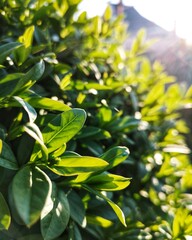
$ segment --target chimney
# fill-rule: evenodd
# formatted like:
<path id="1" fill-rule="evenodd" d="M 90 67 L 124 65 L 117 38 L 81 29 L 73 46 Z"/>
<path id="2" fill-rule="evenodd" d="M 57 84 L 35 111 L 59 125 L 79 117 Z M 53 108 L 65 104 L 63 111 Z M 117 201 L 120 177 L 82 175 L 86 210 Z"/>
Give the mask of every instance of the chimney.
<path id="1" fill-rule="evenodd" d="M 124 8 L 122 0 L 120 0 L 118 4 L 117 5 L 117 15 L 123 14 L 124 12 Z"/>

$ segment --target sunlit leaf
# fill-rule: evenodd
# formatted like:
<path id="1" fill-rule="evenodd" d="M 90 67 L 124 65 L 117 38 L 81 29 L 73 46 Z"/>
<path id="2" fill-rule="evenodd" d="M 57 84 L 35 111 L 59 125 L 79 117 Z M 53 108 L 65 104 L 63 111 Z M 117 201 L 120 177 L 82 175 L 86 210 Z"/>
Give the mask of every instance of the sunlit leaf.
<path id="1" fill-rule="evenodd" d="M 49 166 L 50 170 L 51 170 L 57 174 L 59 175 L 68 176 L 77 175 L 82 173 L 86 173 L 98 171 L 104 169 L 108 164 L 107 162 L 99 158 L 92 157 L 86 156 L 64 156 L 57 160 L 54 164 Z"/>
<path id="2" fill-rule="evenodd" d="M 86 182 L 86 184 L 87 184 L 93 188 L 97 190 L 104 191 L 118 191 L 123 189 L 127 187 L 130 183 L 130 178 L 126 178 L 118 175 L 106 173 L 106 172 L 95 176 L 90 177 Z"/>
<path id="3" fill-rule="evenodd" d="M 35 110 L 31 105 L 26 102 L 21 98 L 17 96 L 14 96 L 14 99 L 24 108 L 27 113 L 29 118 L 29 122 L 33 123 L 36 119 L 37 115 L 36 111 Z"/>
<path id="4" fill-rule="evenodd" d="M 65 143 L 69 141 L 71 138 L 77 134 L 84 124 L 86 116 L 86 114 L 84 110 L 80 109 L 73 109 L 56 116 L 52 121 L 48 123 L 48 125 L 44 128 L 42 132 L 44 140 L 44 142 L 48 148 L 50 152 L 57 149 Z"/>

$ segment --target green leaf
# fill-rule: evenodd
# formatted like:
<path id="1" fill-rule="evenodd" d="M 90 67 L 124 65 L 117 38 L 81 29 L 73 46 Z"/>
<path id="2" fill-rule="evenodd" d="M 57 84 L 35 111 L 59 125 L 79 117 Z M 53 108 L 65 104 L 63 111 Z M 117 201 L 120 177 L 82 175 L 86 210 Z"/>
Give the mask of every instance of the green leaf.
<path id="1" fill-rule="evenodd" d="M 34 26 L 31 26 L 27 28 L 22 36 L 19 37 L 19 42 L 23 44 L 23 45 L 19 47 L 19 48 L 14 51 L 14 56 L 16 61 L 18 65 L 20 65 L 25 62 L 31 52 L 32 43 L 33 39 L 33 34 L 35 29 Z"/>
<path id="2" fill-rule="evenodd" d="M 46 160 L 48 159 L 48 150 L 44 144 L 43 138 L 41 132 L 36 124 L 32 123 L 27 123 L 27 124 L 23 126 L 24 131 L 34 139 L 36 140 L 31 157 L 30 161 L 34 161 L 37 157 L 42 158 Z"/>
<path id="3" fill-rule="evenodd" d="M 97 190 L 104 191 L 118 191 L 123 189 L 127 187 L 130 183 L 130 178 L 126 178 L 118 175 L 106 173 L 103 173 L 98 175 L 90 177 L 86 182 L 90 187 L 91 184 L 91 187 Z"/>
<path id="4" fill-rule="evenodd" d="M 70 212 L 71 218 L 81 226 L 84 227 L 86 223 L 85 212 L 85 208 L 81 198 L 79 196 L 75 191 L 71 190 L 67 197 L 69 202 L 70 210 Z"/>
<path id="5" fill-rule="evenodd" d="M 109 164 L 106 168 L 105 170 L 107 170 L 112 168 L 118 165 L 127 159 L 129 155 L 129 152 L 128 148 L 124 147 L 116 146 L 118 147 L 115 147 L 111 149 L 110 149 L 99 157 L 101 158 L 108 162 Z"/>
<path id="6" fill-rule="evenodd" d="M 94 216 L 88 215 L 87 218 L 88 223 L 91 224 L 101 226 L 102 228 L 106 228 L 112 226 L 113 224 L 113 222 L 100 216 Z"/>
<path id="7" fill-rule="evenodd" d="M 50 152 L 55 150 L 62 146 L 65 143 L 69 141 L 72 137 L 76 135 L 82 127 L 84 124 L 86 118 L 86 114 L 84 110 L 80 109 L 72 109 L 57 116 L 50 122 L 48 124 L 43 130 L 42 132 L 44 140 L 44 142 L 47 146 Z"/>
<path id="8" fill-rule="evenodd" d="M 21 78 L 20 79 L 17 84 L 12 94 L 17 95 L 23 91 L 31 87 L 43 74 L 45 69 L 45 65 L 43 61 L 40 61 L 40 62 L 36 64 Z"/>
<path id="9" fill-rule="evenodd" d="M 105 11 L 104 14 L 104 19 L 105 21 L 109 21 L 111 19 L 112 15 L 112 11 L 110 6 L 108 6 Z"/>
<path id="10" fill-rule="evenodd" d="M 0 166 L 13 170 L 17 170 L 18 168 L 17 160 L 16 159 L 9 145 L 0 139 Z"/>
<path id="11" fill-rule="evenodd" d="M 12 51 L 22 45 L 21 43 L 16 42 L 12 42 L 10 43 L 5 44 L 1 46 L 0 47 L 0 54 L 1 52 L 0 59 L 0 63 L 4 63 L 3 62 L 6 58 L 6 57 L 10 55 Z"/>
<path id="12" fill-rule="evenodd" d="M 83 188 L 104 200 L 107 201 L 107 202 L 112 208 L 121 222 L 125 227 L 127 226 L 125 221 L 125 217 L 123 212 L 122 211 L 119 207 L 118 205 L 117 205 L 112 201 L 104 195 L 96 190 L 95 190 L 91 188 L 87 185 L 83 184 L 83 186 L 82 184 Z"/>
<path id="13" fill-rule="evenodd" d="M 36 111 L 35 110 L 31 105 L 26 102 L 21 98 L 17 96 L 14 96 L 14 99 L 24 108 L 27 113 L 29 118 L 29 122 L 33 123 L 36 119 L 37 115 Z"/>
<path id="14" fill-rule="evenodd" d="M 49 98 L 45 98 L 37 96 L 30 97 L 26 96 L 28 97 L 24 98 L 30 105 L 36 108 L 40 108 L 49 110 L 49 111 L 53 110 L 58 111 L 67 111 L 71 109 L 70 107 L 63 103 L 59 101 L 54 100 Z"/>
<path id="15" fill-rule="evenodd" d="M 9 209 L 7 204 L 1 192 L 0 193 L 0 230 L 4 230 L 4 229 L 8 230 L 9 227 L 11 222 L 11 217 Z"/>
<path id="16" fill-rule="evenodd" d="M 57 174 L 60 175 L 66 176 L 70 176 L 77 175 L 81 173 L 86 173 L 98 171 L 104 169 L 108 164 L 107 162 L 101 159 L 93 157 L 85 156 L 64 156 L 57 160 L 55 164 L 49 166 L 50 170 L 51 170 Z"/>
<path id="17" fill-rule="evenodd" d="M 49 206 L 44 208 L 41 215 L 41 230 L 44 240 L 50 240 L 55 239 L 59 236 L 60 236 L 67 226 L 69 220 L 70 214 L 70 210 L 68 201 L 66 196 L 64 192 L 56 187 L 56 185 L 53 185 L 52 192 L 51 196 L 48 202 Z M 50 204 L 52 208 L 49 212 Z"/>
<path id="18" fill-rule="evenodd" d="M 51 192 L 52 185 L 50 180 L 44 172 L 37 167 L 35 167 L 31 165 L 27 165 L 19 171 L 18 172 L 15 176 L 12 183 L 12 188 L 13 200 L 14 198 L 16 208 L 21 218 L 25 224 L 29 227 L 36 223 L 40 217 L 42 211 L 46 203 L 48 197 L 50 196 Z"/>
<path id="19" fill-rule="evenodd" d="M 39 234 L 30 234 L 32 235 L 28 235 L 17 238 L 17 240 L 44 240 L 43 237 Z"/>
<path id="20" fill-rule="evenodd" d="M 12 95 L 13 92 L 19 80 L 19 79 L 23 77 L 23 74 L 21 73 L 16 73 L 12 74 L 8 74 L 3 78 L 0 80 L 0 97 L 2 97 L 2 98 L 6 97 L 10 95 Z"/>

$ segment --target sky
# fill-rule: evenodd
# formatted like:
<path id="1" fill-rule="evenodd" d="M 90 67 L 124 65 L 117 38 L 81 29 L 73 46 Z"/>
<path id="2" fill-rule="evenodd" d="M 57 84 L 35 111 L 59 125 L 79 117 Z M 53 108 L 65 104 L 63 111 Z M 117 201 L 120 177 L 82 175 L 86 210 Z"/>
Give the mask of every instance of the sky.
<path id="1" fill-rule="evenodd" d="M 139 13 L 146 18 L 154 22 L 165 29 L 171 31 L 175 29 L 177 35 L 183 38 L 192 43 L 192 0 L 123 0 L 124 4 L 134 6 Z M 109 0 L 83 0 L 81 5 L 84 10 L 88 11 L 89 16 L 101 15 L 106 7 Z M 110 0 L 114 3 L 118 2 L 118 0 Z"/>

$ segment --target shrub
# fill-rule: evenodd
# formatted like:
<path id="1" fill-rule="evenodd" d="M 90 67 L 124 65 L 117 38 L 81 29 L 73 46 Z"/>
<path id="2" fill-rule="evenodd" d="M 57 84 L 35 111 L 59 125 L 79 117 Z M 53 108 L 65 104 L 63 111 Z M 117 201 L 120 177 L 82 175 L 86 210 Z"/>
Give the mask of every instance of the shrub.
<path id="1" fill-rule="evenodd" d="M 1 137 L 0 146 L 1 195 L 0 193 L 1 208 L 0 212 L 1 230 L 0 235 L 2 239 L 114 239 L 183 239 L 188 235 L 192 235 L 190 207 L 192 197 L 190 193 L 191 185 L 190 174 L 192 170 L 189 157 L 190 151 L 185 143 L 185 134 L 189 131 L 177 111 L 191 101 L 191 88 L 186 92 L 175 83 L 173 77 L 168 76 L 157 62 L 151 63 L 143 54 L 149 44 L 143 40 L 144 34 L 141 30 L 129 51 L 125 51 L 122 46 L 126 32 L 122 17 L 112 18 L 110 8 L 106 9 L 104 16 L 88 19 L 85 12 L 77 16 L 77 10 L 80 0 L 1 1 L 1 15 L 2 29 L 1 34 L 0 111 L 1 115 L 0 130 Z"/>

